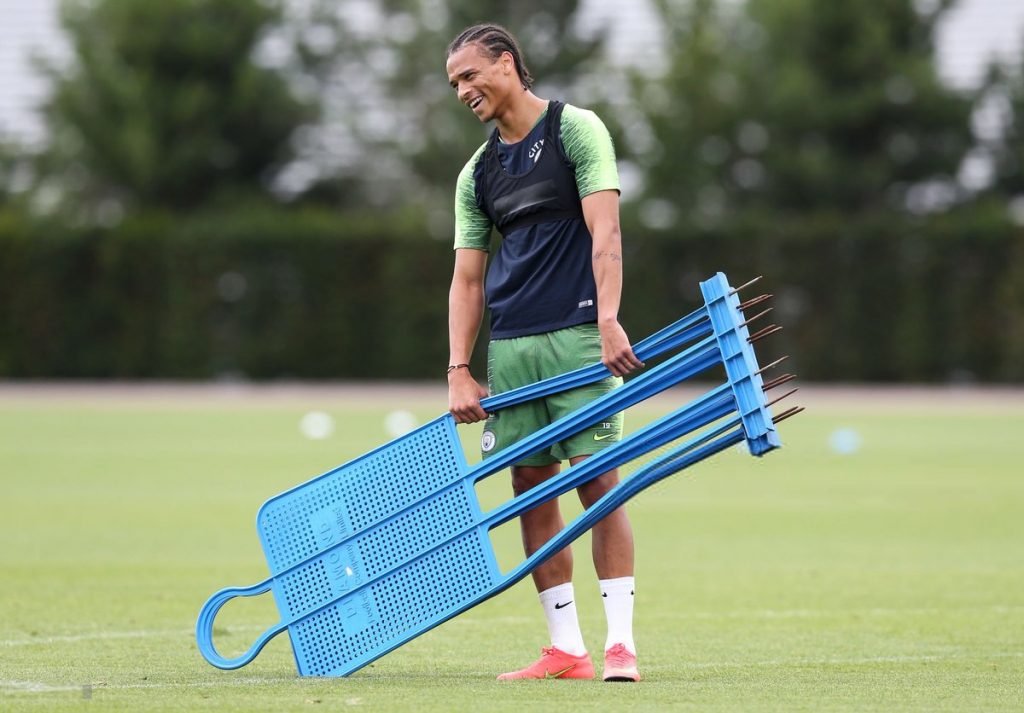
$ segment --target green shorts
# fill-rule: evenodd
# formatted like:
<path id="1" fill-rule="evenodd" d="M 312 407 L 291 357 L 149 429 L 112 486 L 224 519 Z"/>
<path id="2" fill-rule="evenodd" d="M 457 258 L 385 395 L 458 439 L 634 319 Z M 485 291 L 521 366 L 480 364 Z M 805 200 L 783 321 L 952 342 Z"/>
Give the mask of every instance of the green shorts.
<path id="1" fill-rule="evenodd" d="M 497 394 L 601 361 L 601 341 L 597 324 L 588 323 L 537 335 L 491 341 L 488 350 L 488 383 L 491 394 Z M 622 378 L 610 376 L 602 381 L 507 408 L 490 415 L 485 424 L 481 440 L 482 457 L 487 458 L 590 402 L 622 384 Z M 527 457 L 516 464 L 531 466 L 547 465 L 578 456 L 591 455 L 622 438 L 623 414 L 619 413 Z"/>

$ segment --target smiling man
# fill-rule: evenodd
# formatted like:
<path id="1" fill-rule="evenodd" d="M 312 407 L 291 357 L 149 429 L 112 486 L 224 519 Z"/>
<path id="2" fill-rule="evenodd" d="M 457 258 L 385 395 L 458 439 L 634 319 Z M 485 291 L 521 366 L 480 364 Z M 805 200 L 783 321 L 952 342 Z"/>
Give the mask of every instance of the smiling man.
<path id="1" fill-rule="evenodd" d="M 449 297 L 449 409 L 458 423 L 486 422 L 480 445 L 485 459 L 620 384 L 622 376 L 641 366 L 618 319 L 622 282 L 622 256 L 619 223 L 619 185 L 612 140 L 595 113 L 535 96 L 519 43 L 501 25 L 483 24 L 464 29 L 447 48 L 447 74 L 456 95 L 482 122 L 494 122 L 495 129 L 462 170 L 456 188 L 455 269 Z M 608 621 L 603 678 L 607 681 L 639 681 L 632 629 L 634 587 L 632 530 L 624 509 L 620 508 L 593 527 L 593 558 Z M 502 680 L 530 678 L 594 678 L 594 668 L 580 633 L 572 581 L 573 559 L 567 547 L 532 573 L 552 639 L 538 660 L 523 669 L 498 676 Z M 488 384 L 491 393 L 500 393 L 601 360 L 614 375 L 598 384 L 543 398 L 487 415 L 479 403 L 488 392 L 472 377 L 468 365 L 483 318 L 485 300 L 490 312 L 492 340 L 488 350 Z M 513 490 L 517 495 L 558 474 L 562 460 L 574 464 L 621 438 L 621 413 L 525 459 L 512 468 Z M 525 552 L 530 556 L 565 525 L 555 500 L 522 515 L 521 526 Z M 583 506 L 589 507 L 618 482 L 618 472 L 613 470 L 577 489 Z M 487 266 L 492 227 L 502 233 L 501 245 Z"/>

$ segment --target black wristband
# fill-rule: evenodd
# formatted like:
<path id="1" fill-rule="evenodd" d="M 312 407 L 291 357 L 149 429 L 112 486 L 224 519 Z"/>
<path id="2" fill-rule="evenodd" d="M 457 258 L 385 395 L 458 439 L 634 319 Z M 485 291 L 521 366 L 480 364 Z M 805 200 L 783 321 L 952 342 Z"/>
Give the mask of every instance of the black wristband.
<path id="1" fill-rule="evenodd" d="M 458 369 L 463 368 L 469 368 L 469 364 L 465 363 L 461 363 L 463 364 L 449 365 L 446 373 L 449 374 Z"/>

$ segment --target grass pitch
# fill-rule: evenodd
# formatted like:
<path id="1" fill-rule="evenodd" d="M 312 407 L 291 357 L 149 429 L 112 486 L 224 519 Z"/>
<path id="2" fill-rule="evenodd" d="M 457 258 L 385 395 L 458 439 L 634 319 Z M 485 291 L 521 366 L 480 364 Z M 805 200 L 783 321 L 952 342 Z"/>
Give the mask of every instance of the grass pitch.
<path id="1" fill-rule="evenodd" d="M 812 410 L 779 426 L 786 448 L 758 460 L 732 449 L 642 493 L 629 506 L 638 542 L 636 632 L 644 681 L 636 685 L 573 681 L 496 683 L 496 673 L 526 664 L 546 642 L 543 618 L 528 580 L 343 680 L 299 679 L 285 633 L 271 642 L 255 662 L 233 673 L 213 669 L 197 653 L 192 632 L 198 608 L 216 588 L 259 581 L 267 575 L 253 521 L 263 500 L 389 440 L 384 419 L 394 409 L 410 409 L 422 422 L 444 410 L 444 392 L 300 390 L 296 393 L 186 390 L 186 394 L 0 390 L 0 710 L 525 710 L 533 704 L 557 709 L 654 710 L 1021 710 L 1024 685 L 1024 486 L 1018 453 L 1024 425 L 1024 398 L 888 395 L 805 398 Z M 218 617 L 217 642 L 225 654 L 239 654 L 277 616 L 270 596 L 231 602 Z M 587 643 L 598 653 L 604 642 L 603 612 L 585 538 L 575 544 L 577 602 Z M 333 415 L 337 431 L 325 440 L 307 440 L 297 429 L 302 415 L 315 407 Z M 521 559 L 516 532 L 503 527 L 494 536 L 502 563 Z M 830 448 L 829 437 L 843 427 L 857 433 L 860 449 L 845 455 Z M 501 473 L 488 480 L 481 497 L 496 503 L 509 493 Z M 630 426 L 664 411 L 665 399 L 631 417 Z M 471 452 L 480 429 L 465 428 L 464 440 Z M 569 515 L 579 511 L 572 499 L 563 498 Z"/>

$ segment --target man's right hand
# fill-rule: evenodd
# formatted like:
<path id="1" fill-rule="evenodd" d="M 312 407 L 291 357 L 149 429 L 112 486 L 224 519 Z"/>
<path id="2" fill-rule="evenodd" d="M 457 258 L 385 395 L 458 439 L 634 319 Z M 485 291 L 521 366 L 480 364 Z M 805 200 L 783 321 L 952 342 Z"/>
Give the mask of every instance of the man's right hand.
<path id="1" fill-rule="evenodd" d="M 478 422 L 487 419 L 487 414 L 480 404 L 480 400 L 488 395 L 488 391 L 473 378 L 468 368 L 455 369 L 448 375 L 449 389 L 449 410 L 457 423 L 465 424 Z"/>

